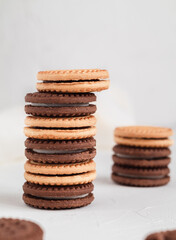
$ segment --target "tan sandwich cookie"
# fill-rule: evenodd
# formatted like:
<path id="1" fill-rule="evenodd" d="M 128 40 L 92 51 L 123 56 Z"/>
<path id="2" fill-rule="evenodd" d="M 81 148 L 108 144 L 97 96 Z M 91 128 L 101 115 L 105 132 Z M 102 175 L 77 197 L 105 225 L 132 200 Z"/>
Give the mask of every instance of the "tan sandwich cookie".
<path id="1" fill-rule="evenodd" d="M 125 127 L 119 127 L 115 129 L 114 134 L 115 136 L 120 137 L 137 138 L 154 138 L 158 139 L 163 138 L 168 138 L 168 137 L 173 135 L 173 133 L 172 129 L 168 128 L 161 127 L 143 126 L 129 126 Z"/>
<path id="2" fill-rule="evenodd" d="M 77 117 L 59 118 L 54 118 L 40 117 L 30 116 L 26 117 L 25 122 L 26 125 L 33 127 L 37 127 L 54 128 L 72 128 L 85 127 L 94 126 L 96 123 L 96 119 L 94 116 L 90 115 L 90 116 Z"/>
<path id="3" fill-rule="evenodd" d="M 25 127 L 24 130 L 25 136 L 32 138 L 40 139 L 55 140 L 61 140 L 78 139 L 82 139 L 92 137 L 96 135 L 96 129 L 95 127 L 91 127 L 74 129 L 43 129 L 39 128 Z"/>
<path id="4" fill-rule="evenodd" d="M 173 144 L 173 140 L 167 138 L 165 139 L 147 139 L 131 138 L 119 137 L 115 136 L 114 139 L 117 144 L 130 146 L 143 147 L 168 147 L 172 145 Z"/>
<path id="5" fill-rule="evenodd" d="M 39 175 L 25 172 L 24 175 L 26 181 L 37 184 L 44 185 L 75 185 L 88 183 L 93 181 L 96 177 L 96 171 L 94 170 L 89 172 L 73 175 L 67 176 L 55 176 Z"/>
<path id="6" fill-rule="evenodd" d="M 47 164 L 37 163 L 33 161 L 29 161 L 29 160 L 25 163 L 24 167 L 25 171 L 30 173 L 48 175 L 66 175 L 77 174 L 91 171 L 95 170 L 96 166 L 95 162 L 92 160 L 81 163 L 67 164 Z"/>
<path id="7" fill-rule="evenodd" d="M 73 70 L 60 70 L 42 71 L 38 72 L 37 77 L 38 80 L 42 80 L 46 81 L 48 80 L 61 81 L 77 80 L 81 80 L 100 79 L 105 79 L 109 78 L 109 74 L 107 70 L 97 69 L 77 69 Z"/>
<path id="8" fill-rule="evenodd" d="M 68 93 L 74 93 L 72 92 L 78 93 L 97 92 L 108 89 L 110 84 L 110 81 L 108 80 L 91 80 L 89 81 L 70 82 L 46 82 L 38 83 L 37 82 L 36 87 L 39 92 L 51 92 Z"/>

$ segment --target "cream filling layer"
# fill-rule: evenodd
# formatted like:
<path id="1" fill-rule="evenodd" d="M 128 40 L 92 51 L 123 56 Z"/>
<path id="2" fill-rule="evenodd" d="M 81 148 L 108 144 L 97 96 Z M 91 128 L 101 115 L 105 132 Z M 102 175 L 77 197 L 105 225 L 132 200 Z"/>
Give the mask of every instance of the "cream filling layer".
<path id="1" fill-rule="evenodd" d="M 83 198 L 87 196 L 88 196 L 88 194 L 84 194 L 84 195 L 73 196 L 67 197 L 42 197 L 43 199 L 54 200 L 73 200 L 79 198 Z"/>
<path id="2" fill-rule="evenodd" d="M 86 151 L 87 151 L 87 149 L 81 150 L 52 150 L 38 149 L 33 149 L 33 151 L 37 153 L 48 154 L 63 154 L 67 153 L 65 154 L 80 153 Z"/>
<path id="3" fill-rule="evenodd" d="M 41 106 L 46 107 L 84 107 L 89 106 L 89 103 L 83 104 L 79 103 L 81 104 L 51 104 L 37 103 L 31 103 L 32 107 L 33 106 L 43 107 Z"/>
<path id="4" fill-rule="evenodd" d="M 161 179 L 165 177 L 165 175 L 155 176 L 140 176 L 136 175 L 124 174 L 120 173 L 116 174 L 115 172 L 116 175 L 124 177 L 136 178 L 141 179 Z"/>

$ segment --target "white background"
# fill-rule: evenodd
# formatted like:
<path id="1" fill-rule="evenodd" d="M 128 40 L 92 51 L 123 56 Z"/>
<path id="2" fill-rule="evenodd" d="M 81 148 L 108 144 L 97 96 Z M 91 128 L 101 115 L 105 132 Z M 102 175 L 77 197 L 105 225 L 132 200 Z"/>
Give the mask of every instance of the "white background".
<path id="1" fill-rule="evenodd" d="M 110 156 L 113 143 L 113 130 L 116 126 L 129 124 L 160 125 L 171 127 L 176 127 L 176 99 L 175 95 L 176 87 L 176 0 L 88 0 L 0 0 L 0 124 L 1 128 L 0 143 L 0 163 L 14 162 L 23 159 L 24 148 L 23 144 L 24 138 L 22 130 L 24 117 L 23 109 L 24 105 L 24 97 L 26 93 L 35 91 L 36 75 L 38 70 L 84 68 L 104 68 L 109 70 L 111 83 L 111 89 L 98 94 L 98 103 L 97 122 L 98 130 L 97 136 L 98 142 L 98 150 L 106 149 L 110 153 L 105 165 L 110 167 L 111 161 Z"/>

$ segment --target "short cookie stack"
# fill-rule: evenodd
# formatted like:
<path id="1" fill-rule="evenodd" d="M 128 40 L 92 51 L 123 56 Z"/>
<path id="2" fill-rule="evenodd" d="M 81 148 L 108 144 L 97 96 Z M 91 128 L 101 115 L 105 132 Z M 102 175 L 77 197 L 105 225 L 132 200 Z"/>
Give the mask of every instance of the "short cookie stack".
<path id="1" fill-rule="evenodd" d="M 166 128 L 155 127 L 145 126 L 129 126 L 127 127 L 119 127 L 115 129 L 114 136 L 115 142 L 118 144 L 113 147 L 114 154 L 113 157 L 114 164 L 112 168 L 112 178 L 115 182 L 123 185 L 136 186 L 146 187 L 159 186 L 167 184 L 170 180 L 169 173 L 170 172 L 168 166 L 170 162 L 169 156 L 171 152 L 169 148 L 174 142 L 169 138 L 173 133 L 172 129 Z"/>
<path id="2" fill-rule="evenodd" d="M 28 137 L 25 142 L 26 149 L 24 154 L 28 160 L 25 164 L 25 177 L 26 181 L 23 187 L 24 192 L 23 199 L 26 204 L 39 208 L 52 209 L 60 209 L 81 207 L 89 204 L 93 201 L 94 197 L 92 192 L 94 187 L 92 182 L 96 176 L 96 167 L 93 159 L 96 154 L 95 144 L 97 143 L 93 137 L 96 133 L 96 119 L 93 115 L 96 110 L 96 106 L 89 103 L 96 101 L 96 96 L 92 92 L 103 90 L 109 88 L 109 80 L 103 80 L 109 77 L 107 70 L 91 69 L 93 70 L 64 70 L 39 72 L 37 78 L 40 82 L 36 83 L 38 92 L 26 94 L 25 101 L 29 103 L 25 107 L 25 112 L 30 115 L 26 117 L 25 122 L 27 126 L 24 130 L 26 136 Z"/>

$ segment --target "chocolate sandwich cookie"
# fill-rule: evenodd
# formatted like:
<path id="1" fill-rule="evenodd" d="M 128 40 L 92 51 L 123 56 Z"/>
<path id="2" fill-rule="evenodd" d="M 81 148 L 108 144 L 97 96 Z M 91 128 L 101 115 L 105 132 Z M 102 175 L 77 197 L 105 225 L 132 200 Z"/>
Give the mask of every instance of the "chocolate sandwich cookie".
<path id="1" fill-rule="evenodd" d="M 148 159 L 142 159 L 136 158 L 138 159 L 133 158 L 129 158 L 119 157 L 115 155 L 112 156 L 112 157 L 115 164 L 117 164 L 123 166 L 141 167 L 145 167 L 154 168 L 167 166 L 170 162 L 170 158 L 166 157 L 164 158 Z"/>
<path id="2" fill-rule="evenodd" d="M 142 187 L 153 187 L 165 185 L 169 183 L 170 179 L 170 177 L 169 176 L 165 176 L 161 178 L 141 178 L 137 177 L 125 176 L 118 175 L 114 173 L 112 173 L 112 180 L 117 183 L 121 185 L 131 186 Z"/>
<path id="3" fill-rule="evenodd" d="M 80 70 L 64 70 L 46 71 L 42 71 L 37 74 L 37 79 L 44 82 L 41 82 L 37 83 L 36 87 L 39 92 L 60 92 L 79 93 L 84 93 L 100 91 L 105 90 L 109 88 L 109 80 L 106 79 L 110 77 L 109 76 L 108 71 L 99 69 L 82 69 Z"/>
<path id="4" fill-rule="evenodd" d="M 26 149 L 25 151 L 25 155 L 27 159 L 40 163 L 72 163 L 83 162 L 87 160 L 90 160 L 94 158 L 96 154 L 96 149 L 94 148 L 90 149 L 84 150 L 86 149 L 80 150 L 65 151 L 49 150 L 39 150 L 35 149 L 35 150 L 30 149 Z"/>
<path id="5" fill-rule="evenodd" d="M 81 139 L 71 140 L 46 140 L 30 138 L 27 138 L 25 142 L 25 147 L 31 149 L 50 150 L 69 150 L 86 149 L 90 149 L 95 147 L 96 145 L 96 140 L 92 137 L 90 138 Z"/>
<path id="6" fill-rule="evenodd" d="M 81 140 L 68 140 L 62 141 L 46 140 L 42 140 L 32 139 L 28 138 L 25 142 L 25 146 L 28 148 L 25 151 L 25 156 L 30 160 L 43 163 L 72 163 L 81 162 L 92 159 L 95 157 L 96 153 L 96 149 L 94 148 L 96 144 L 96 142 L 94 138 L 90 138 Z"/>
<path id="7" fill-rule="evenodd" d="M 121 166 L 117 164 L 114 164 L 112 168 L 113 173 L 117 175 L 125 176 L 130 177 L 139 177 L 148 178 L 163 177 L 168 175 L 169 173 L 170 172 L 168 167 L 167 166 L 154 168 L 147 167 L 143 167 Z"/>
<path id="8" fill-rule="evenodd" d="M 85 206 L 89 204 L 93 201 L 94 198 L 92 192 L 94 188 L 93 184 L 91 183 L 84 184 L 80 185 L 64 186 L 47 186 L 34 184 L 27 182 L 23 185 L 23 187 L 24 193 L 23 198 L 26 204 L 39 208 L 52 209 L 58 209 L 73 208 Z"/>
<path id="9" fill-rule="evenodd" d="M 75 197 L 91 193 L 94 189 L 94 185 L 91 182 L 86 184 L 78 185 L 59 186 L 49 186 L 36 184 L 28 182 L 25 182 L 23 186 L 24 193 L 30 195 L 37 197 L 44 198 L 62 198 Z"/>
<path id="10" fill-rule="evenodd" d="M 0 240 L 41 240 L 43 239 L 43 230 L 37 224 L 30 221 L 16 219 L 6 218 L 1 218 L 0 221 Z"/>
<path id="11" fill-rule="evenodd" d="M 118 156 L 134 158 L 151 159 L 157 158 L 161 158 L 168 157 L 171 153 L 170 149 L 168 148 L 146 148 L 148 147 L 143 148 L 137 147 L 127 146 L 119 145 L 115 145 L 113 148 L 113 150 Z"/>
<path id="12" fill-rule="evenodd" d="M 25 203 L 36 208 L 47 209 L 62 209 L 77 208 L 89 205 L 94 199 L 94 197 L 92 193 L 91 193 L 86 196 L 73 199 L 66 199 L 62 200 L 54 199 L 43 199 L 32 196 L 31 195 L 23 194 L 23 199 Z"/>
<path id="13" fill-rule="evenodd" d="M 146 240 L 175 240 L 176 238 L 176 230 L 169 230 L 171 231 L 160 232 L 151 234 L 144 239 Z"/>
<path id="14" fill-rule="evenodd" d="M 29 103 L 31 104 L 25 105 L 25 112 L 34 116 L 58 117 L 60 117 L 83 116 L 92 114 L 96 112 L 96 106 L 88 103 L 91 102 L 96 101 L 96 96 L 92 93 L 76 93 L 78 94 L 68 93 L 63 94 L 61 93 L 41 93 L 37 92 L 35 93 L 28 93 L 25 98 L 26 103 L 27 102 L 31 102 Z"/>

